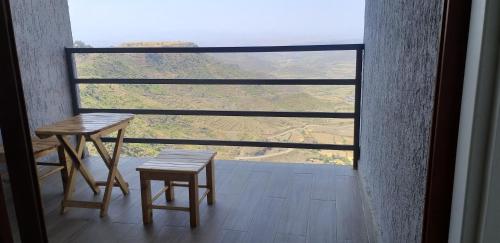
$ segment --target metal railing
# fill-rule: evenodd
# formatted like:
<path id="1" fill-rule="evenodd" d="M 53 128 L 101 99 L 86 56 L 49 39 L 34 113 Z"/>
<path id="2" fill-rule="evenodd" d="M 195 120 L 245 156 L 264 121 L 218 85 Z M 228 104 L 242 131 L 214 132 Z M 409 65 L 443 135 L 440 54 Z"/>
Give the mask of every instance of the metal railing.
<path id="1" fill-rule="evenodd" d="M 301 143 L 244 141 L 216 140 L 182 139 L 150 138 L 125 138 L 123 142 L 130 143 L 171 144 L 200 145 L 227 146 L 258 147 L 287 148 L 310 149 L 343 150 L 353 151 L 353 166 L 356 170 L 360 152 L 359 142 L 362 59 L 364 44 L 341 44 L 337 45 L 315 45 L 293 46 L 225 47 L 140 47 L 106 48 L 66 48 L 66 54 L 68 70 L 70 76 L 72 101 L 73 109 L 76 114 L 94 112 L 130 113 L 141 115 L 179 115 L 202 116 L 229 116 L 252 117 L 285 117 L 308 118 L 331 118 L 354 119 L 354 136 L 352 145 L 334 144 Z M 328 51 L 347 51 L 356 51 L 356 64 L 355 77 L 351 79 L 165 79 L 117 78 L 78 78 L 75 71 L 74 53 L 92 53 L 96 54 L 113 53 L 125 54 L 134 53 L 248 53 Z M 147 109 L 116 109 L 84 108 L 80 107 L 78 88 L 78 84 L 178 84 L 201 85 L 350 85 L 355 87 L 355 95 L 354 112 L 350 113 L 338 112 L 303 112 L 281 111 L 244 111 L 222 110 Z M 105 138 L 104 141 L 112 141 L 112 138 Z"/>

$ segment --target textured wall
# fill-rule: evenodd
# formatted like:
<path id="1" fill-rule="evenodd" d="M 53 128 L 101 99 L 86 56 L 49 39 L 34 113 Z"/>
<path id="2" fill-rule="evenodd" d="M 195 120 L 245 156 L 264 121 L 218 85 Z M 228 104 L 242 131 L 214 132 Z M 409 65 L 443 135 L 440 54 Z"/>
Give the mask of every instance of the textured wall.
<path id="1" fill-rule="evenodd" d="M 31 131 L 42 125 L 72 115 L 70 90 L 64 54 L 64 47 L 72 46 L 72 38 L 68 7 L 67 0 L 17 0 L 11 2 L 11 9 L 13 17 L 15 35 L 23 85 Z"/>
<path id="2" fill-rule="evenodd" d="M 432 115 L 434 86 L 437 75 L 437 65 L 442 14 L 442 0 L 366 0 L 365 27 L 365 52 L 361 120 L 361 160 L 359 166 L 359 171 L 364 187 L 367 192 L 372 210 L 375 227 L 379 231 L 380 242 L 420 242 L 421 236 L 427 166 L 426 165 L 429 151 L 430 131 Z"/>

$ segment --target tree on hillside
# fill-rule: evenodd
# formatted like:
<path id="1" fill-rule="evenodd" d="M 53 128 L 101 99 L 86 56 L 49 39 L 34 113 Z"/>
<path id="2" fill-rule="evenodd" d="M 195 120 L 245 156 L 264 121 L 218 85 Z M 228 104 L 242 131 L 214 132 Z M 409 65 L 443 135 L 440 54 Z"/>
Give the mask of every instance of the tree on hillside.
<path id="1" fill-rule="evenodd" d="M 87 44 L 82 41 L 78 40 L 77 40 L 75 41 L 74 42 L 74 47 L 79 48 L 92 48 L 92 46 Z"/>

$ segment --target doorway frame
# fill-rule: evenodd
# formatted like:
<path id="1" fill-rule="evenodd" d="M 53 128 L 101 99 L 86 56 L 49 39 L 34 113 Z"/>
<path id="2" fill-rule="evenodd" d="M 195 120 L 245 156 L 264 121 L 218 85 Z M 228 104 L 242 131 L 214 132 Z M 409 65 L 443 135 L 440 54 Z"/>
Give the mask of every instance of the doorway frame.
<path id="1" fill-rule="evenodd" d="M 423 227 L 423 242 L 440 242 L 443 238 L 447 240 L 449 227 L 457 140 L 463 80 L 463 74 L 467 45 L 468 29 L 471 0 L 444 0 L 444 17 L 441 37 L 440 56 L 431 136 L 431 148 L 428 163 L 428 172 Z M 9 174 L 17 176 L 11 177 L 16 214 L 18 222 L 22 241 L 29 242 L 47 242 L 47 234 L 44 221 L 36 168 L 33 156 L 29 128 L 15 43 L 9 0 L 2 0 L 0 7 L 2 15 L 0 22 L 0 51 L 7 55 L 0 55 L 0 64 L 6 68 L 2 69 L 2 81 L 0 85 L 2 112 L 0 123 L 8 162 Z"/>
<path id="2" fill-rule="evenodd" d="M 457 147 L 460 119 L 461 104 L 466 60 L 471 8 L 472 0 L 444 0 L 442 25 L 437 78 L 435 88 L 434 107 L 431 131 L 430 151 L 428 161 L 427 181 L 422 232 L 422 242 L 448 242 L 448 234 L 449 230 L 452 200 Z"/>
<path id="3" fill-rule="evenodd" d="M 0 4 L 0 54 L 0 64 L 2 67 L 0 74 L 2 78 L 0 84 L 0 107 L 1 111 L 0 122 L 1 133 L 5 152 L 15 211 L 21 242 L 48 242 L 46 229 L 36 167 L 31 144 L 31 138 L 21 79 L 19 63 L 17 55 L 10 4 L 10 0 L 2 0 Z M 1 221 L 8 221 L 9 219 L 4 217 Z"/>

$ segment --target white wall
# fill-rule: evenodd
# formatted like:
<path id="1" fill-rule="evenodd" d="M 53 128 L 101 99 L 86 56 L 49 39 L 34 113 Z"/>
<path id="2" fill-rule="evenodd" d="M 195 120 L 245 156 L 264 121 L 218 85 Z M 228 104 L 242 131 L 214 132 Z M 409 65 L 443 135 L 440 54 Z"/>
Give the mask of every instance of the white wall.
<path id="1" fill-rule="evenodd" d="M 499 138 L 500 106 L 499 56 L 500 30 L 500 0 L 473 0 L 471 15 L 470 30 L 465 73 L 459 136 L 457 148 L 457 155 L 449 240 L 451 242 L 500 242 L 500 166 L 500 142 Z"/>

